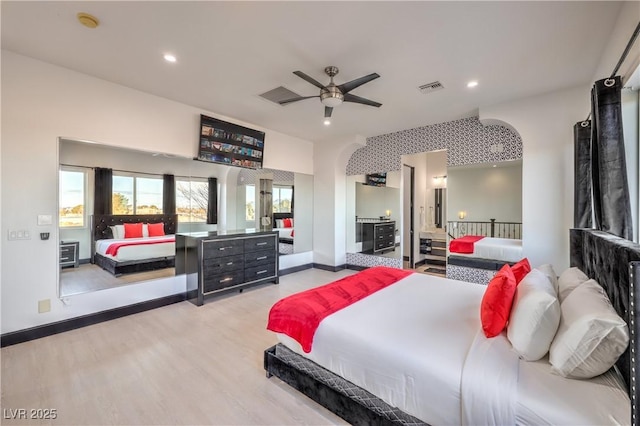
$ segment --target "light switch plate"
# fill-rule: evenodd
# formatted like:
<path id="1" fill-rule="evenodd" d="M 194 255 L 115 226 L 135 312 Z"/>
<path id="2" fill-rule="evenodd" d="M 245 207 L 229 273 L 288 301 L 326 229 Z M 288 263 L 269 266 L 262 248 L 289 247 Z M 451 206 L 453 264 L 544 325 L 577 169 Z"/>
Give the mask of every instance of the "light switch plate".
<path id="1" fill-rule="evenodd" d="M 41 226 L 48 225 L 52 225 L 52 215 L 38 215 L 37 220 L 37 224 Z"/>

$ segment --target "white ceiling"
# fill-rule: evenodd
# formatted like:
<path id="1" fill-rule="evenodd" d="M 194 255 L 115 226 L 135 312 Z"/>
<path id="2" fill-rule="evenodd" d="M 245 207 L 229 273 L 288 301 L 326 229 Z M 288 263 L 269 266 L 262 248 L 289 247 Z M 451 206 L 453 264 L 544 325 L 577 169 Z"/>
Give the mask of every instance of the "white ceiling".
<path id="1" fill-rule="evenodd" d="M 620 10 L 620 2 L 363 2 L 169 2 L 147 1 L 111 2 L 1 1 L 2 48 L 186 104 L 313 141 L 359 134 L 370 136 L 447 121 L 476 114 L 479 107 L 592 82 L 596 68 Z M 257 96 L 281 85 L 303 96 L 318 95 L 318 89 L 291 73 L 299 69 L 324 84 L 329 82 L 322 69 L 330 64 L 341 68 L 335 82 L 339 84 L 376 71 L 381 77 L 354 90 L 353 94 L 383 103 L 381 109 L 347 102 L 334 109 L 332 126 L 322 125 L 323 107 L 317 98 L 280 106 Z M 76 21 L 77 12 L 89 12 L 100 19 L 99 27 L 91 31 Z M 421 94 L 417 86 L 439 80 L 446 88 L 428 95 Z M 163 53 L 174 53 L 179 60 L 174 65 L 163 61 Z M 479 86 L 470 90 L 465 85 L 470 80 L 479 80 Z"/>

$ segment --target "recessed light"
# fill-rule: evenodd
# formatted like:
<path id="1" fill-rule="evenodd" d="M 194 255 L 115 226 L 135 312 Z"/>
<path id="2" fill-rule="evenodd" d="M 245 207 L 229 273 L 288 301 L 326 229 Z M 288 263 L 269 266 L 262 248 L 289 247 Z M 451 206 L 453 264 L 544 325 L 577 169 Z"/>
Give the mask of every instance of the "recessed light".
<path id="1" fill-rule="evenodd" d="M 491 166 L 494 168 L 496 168 L 498 166 L 494 164 L 494 165 Z"/>
<path id="2" fill-rule="evenodd" d="M 174 55 L 170 54 L 166 54 L 165 53 L 164 58 L 167 62 L 175 63 L 177 60 L 177 59 Z"/>
<path id="3" fill-rule="evenodd" d="M 78 13 L 77 14 L 77 18 L 80 23 L 86 27 L 92 29 L 96 28 L 99 24 L 99 19 L 94 16 L 90 14 L 82 12 Z"/>
<path id="4" fill-rule="evenodd" d="M 331 120 L 329 118 L 325 118 L 323 123 L 325 126 L 329 126 L 331 124 Z"/>
<path id="5" fill-rule="evenodd" d="M 470 88 L 476 87 L 478 85 L 478 81 L 471 81 L 467 83 L 467 87 Z"/>

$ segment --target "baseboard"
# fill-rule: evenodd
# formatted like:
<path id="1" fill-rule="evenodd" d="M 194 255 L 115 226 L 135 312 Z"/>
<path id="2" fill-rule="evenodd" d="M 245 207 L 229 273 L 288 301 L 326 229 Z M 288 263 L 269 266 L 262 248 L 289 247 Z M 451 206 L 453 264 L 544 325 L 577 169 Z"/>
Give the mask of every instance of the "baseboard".
<path id="1" fill-rule="evenodd" d="M 177 294 L 112 309 L 73 318 L 4 334 L 0 335 L 0 347 L 8 346 L 33 340 L 44 337 L 49 336 L 83 327 L 150 310 L 175 303 L 181 302 L 186 300 L 186 293 L 179 293 Z"/>
<path id="2" fill-rule="evenodd" d="M 89 258 L 85 258 L 87 259 L 79 259 L 79 264 L 89 264 L 91 263 L 91 259 Z"/>
<path id="3" fill-rule="evenodd" d="M 358 271 L 362 271 L 369 268 L 370 267 L 364 266 L 347 264 L 346 267 L 347 269 L 352 270 Z"/>
<path id="4" fill-rule="evenodd" d="M 422 259 L 424 260 L 421 260 L 415 263 L 414 266 L 416 267 L 424 265 L 427 263 L 426 259 Z"/>
<path id="5" fill-rule="evenodd" d="M 309 264 L 301 265 L 281 270 L 279 270 L 279 276 L 281 276 L 309 269 L 313 268 L 313 264 Z"/>
<path id="6" fill-rule="evenodd" d="M 323 264 L 313 263 L 313 268 L 325 270 L 333 272 L 337 272 L 341 270 L 343 270 L 347 268 L 346 264 L 335 266 L 325 265 Z"/>

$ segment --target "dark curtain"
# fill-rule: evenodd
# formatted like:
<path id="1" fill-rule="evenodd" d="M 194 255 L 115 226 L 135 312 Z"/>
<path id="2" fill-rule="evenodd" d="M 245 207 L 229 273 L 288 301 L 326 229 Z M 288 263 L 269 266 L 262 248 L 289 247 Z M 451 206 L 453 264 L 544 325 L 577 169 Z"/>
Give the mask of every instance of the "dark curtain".
<path id="1" fill-rule="evenodd" d="M 614 78 L 600 80 L 596 82 L 592 90 L 592 151 L 593 201 L 595 224 L 596 229 L 602 230 L 626 239 L 632 240 L 632 220 L 627 178 L 621 107 L 621 80 L 618 76 Z"/>
<path id="2" fill-rule="evenodd" d="M 574 125 L 574 228 L 592 228 L 592 187 L 591 182 L 592 178 L 591 173 L 591 120 L 579 122 Z"/>
<path id="3" fill-rule="evenodd" d="M 291 208 L 291 214 L 293 218 L 294 216 L 294 205 L 295 193 L 295 189 L 293 185 L 292 184 L 291 190 L 292 188 Z"/>
<path id="4" fill-rule="evenodd" d="M 163 174 L 163 214 L 167 214 L 171 215 L 176 214 L 176 193 L 175 176 L 170 174 Z"/>
<path id="5" fill-rule="evenodd" d="M 94 215 L 107 214 L 112 214 L 112 197 L 113 175 L 112 169 L 104 168 L 95 168 L 94 175 L 95 173 L 94 182 Z"/>
<path id="6" fill-rule="evenodd" d="M 208 178 L 208 197 L 207 220 L 207 224 L 217 224 L 218 219 L 217 196 L 217 178 Z"/>

